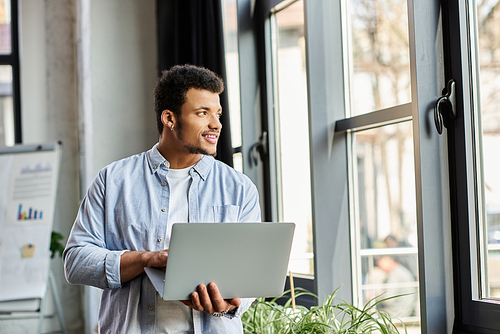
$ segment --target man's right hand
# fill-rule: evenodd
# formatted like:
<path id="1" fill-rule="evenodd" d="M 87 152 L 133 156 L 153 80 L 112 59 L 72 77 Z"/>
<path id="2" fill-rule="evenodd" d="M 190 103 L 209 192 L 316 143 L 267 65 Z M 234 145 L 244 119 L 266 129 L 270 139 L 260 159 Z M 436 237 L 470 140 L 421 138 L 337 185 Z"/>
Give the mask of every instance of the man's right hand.
<path id="1" fill-rule="evenodd" d="M 131 280 L 136 277 L 144 271 L 144 267 L 155 267 L 160 268 L 165 267 L 167 262 L 168 256 L 168 249 L 164 250 L 147 252 L 139 251 L 134 251 L 126 252 L 121 255 L 120 264 L 120 274 L 121 282 L 124 283 Z"/>

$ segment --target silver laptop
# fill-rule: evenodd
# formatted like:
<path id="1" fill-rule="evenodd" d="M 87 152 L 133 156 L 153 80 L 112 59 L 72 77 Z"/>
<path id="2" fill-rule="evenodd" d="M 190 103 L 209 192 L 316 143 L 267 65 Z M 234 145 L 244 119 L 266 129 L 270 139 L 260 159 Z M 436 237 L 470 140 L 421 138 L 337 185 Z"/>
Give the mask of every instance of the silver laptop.
<path id="1" fill-rule="evenodd" d="M 295 225 L 294 223 L 185 223 L 181 224 L 173 224 L 166 270 L 146 267 L 145 271 L 153 284 L 164 300 L 188 300 L 190 295 L 196 288 L 200 284 L 216 283 L 223 298 L 228 299 L 237 297 L 241 298 L 254 297 L 277 297 L 282 295 L 284 288 Z"/>

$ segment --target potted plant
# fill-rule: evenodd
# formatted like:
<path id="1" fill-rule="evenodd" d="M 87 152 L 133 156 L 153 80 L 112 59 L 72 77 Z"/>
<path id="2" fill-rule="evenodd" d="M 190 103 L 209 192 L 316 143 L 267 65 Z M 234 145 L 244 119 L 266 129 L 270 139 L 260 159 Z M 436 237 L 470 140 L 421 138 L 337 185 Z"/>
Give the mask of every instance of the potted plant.
<path id="1" fill-rule="evenodd" d="M 258 298 L 247 312 L 243 313 L 242 320 L 245 334 L 288 334 L 319 333 L 338 334 L 343 333 L 347 334 L 368 333 L 376 332 L 384 334 L 407 333 L 405 325 L 393 318 L 385 311 L 377 310 L 376 306 L 380 303 L 387 300 L 401 296 L 395 296 L 381 299 L 380 296 L 370 300 L 361 308 L 341 300 L 335 303 L 336 295 L 339 288 L 320 305 L 309 308 L 299 305 L 295 306 L 294 298 L 306 294 L 313 296 L 317 299 L 315 295 L 304 289 L 292 289 L 293 294 L 284 305 L 280 305 L 276 302 L 277 298 L 267 302 L 264 298 Z M 400 324 L 403 332 L 395 325 Z"/>

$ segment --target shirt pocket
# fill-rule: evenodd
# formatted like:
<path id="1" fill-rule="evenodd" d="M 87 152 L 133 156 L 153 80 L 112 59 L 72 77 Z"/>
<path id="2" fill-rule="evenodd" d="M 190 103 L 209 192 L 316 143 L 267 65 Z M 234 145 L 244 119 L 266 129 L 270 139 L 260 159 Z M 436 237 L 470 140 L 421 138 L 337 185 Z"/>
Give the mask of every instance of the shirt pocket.
<path id="1" fill-rule="evenodd" d="M 214 218 L 214 222 L 237 222 L 239 210 L 239 206 L 233 205 L 226 205 L 222 206 L 213 206 Z"/>

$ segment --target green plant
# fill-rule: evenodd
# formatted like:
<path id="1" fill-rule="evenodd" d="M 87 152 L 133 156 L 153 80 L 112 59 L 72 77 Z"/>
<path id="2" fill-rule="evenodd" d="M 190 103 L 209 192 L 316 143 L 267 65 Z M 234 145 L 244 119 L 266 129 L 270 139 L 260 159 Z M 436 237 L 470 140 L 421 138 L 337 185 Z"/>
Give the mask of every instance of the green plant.
<path id="1" fill-rule="evenodd" d="M 51 254 L 51 258 L 54 258 L 56 251 L 62 258 L 62 254 L 64 250 L 64 246 L 60 241 L 64 239 L 63 235 L 57 232 L 52 231 L 51 236 L 50 248 Z"/>
<path id="2" fill-rule="evenodd" d="M 334 301 L 339 287 L 332 295 L 328 296 L 322 304 L 309 309 L 303 306 L 291 307 L 294 297 L 290 297 L 283 306 L 276 302 L 277 298 L 267 302 L 262 298 L 258 298 L 248 311 L 243 314 L 242 319 L 245 334 L 299 334 L 308 333 L 343 334 L 374 333 L 390 334 L 401 333 L 389 314 L 384 311 L 377 310 L 376 305 L 384 301 L 402 296 L 402 295 L 380 299 L 380 295 L 369 301 L 361 309 L 340 299 L 335 305 Z M 318 297 L 305 289 L 295 289 L 295 298 L 305 294 Z M 401 324 L 403 331 L 407 333 L 405 325 Z"/>

